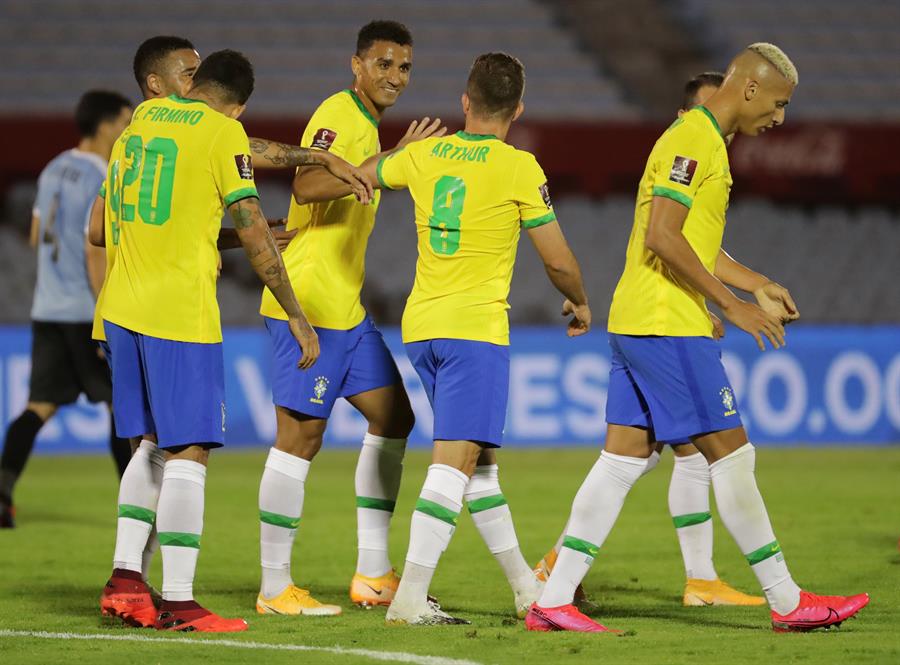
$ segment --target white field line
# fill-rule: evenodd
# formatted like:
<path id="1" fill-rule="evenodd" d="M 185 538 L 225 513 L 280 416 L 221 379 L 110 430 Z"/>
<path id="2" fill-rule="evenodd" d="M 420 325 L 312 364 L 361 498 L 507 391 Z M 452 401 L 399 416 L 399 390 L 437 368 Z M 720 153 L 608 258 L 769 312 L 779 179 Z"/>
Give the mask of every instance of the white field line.
<path id="1" fill-rule="evenodd" d="M 475 661 L 435 656 L 421 655 L 403 652 L 381 651 L 366 649 L 336 647 L 324 647 L 290 644 L 281 644 L 223 639 L 188 639 L 153 637 L 137 635 L 116 635 L 97 633 L 49 632 L 39 631 L 0 630 L 0 638 L 29 638 L 53 640 L 100 640 L 120 642 L 133 642 L 165 644 L 176 644 L 180 646 L 217 646 L 251 650 L 314 652 L 328 653 L 346 656 L 355 656 L 390 662 L 410 663 L 418 665 L 481 665 Z"/>

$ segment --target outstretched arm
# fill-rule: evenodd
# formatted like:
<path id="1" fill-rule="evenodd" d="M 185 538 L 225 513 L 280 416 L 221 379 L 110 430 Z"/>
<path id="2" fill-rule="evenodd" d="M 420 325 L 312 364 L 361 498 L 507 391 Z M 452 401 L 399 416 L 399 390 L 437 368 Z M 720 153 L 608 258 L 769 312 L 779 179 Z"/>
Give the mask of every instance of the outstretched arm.
<path id="1" fill-rule="evenodd" d="M 714 275 L 707 270 L 682 233 L 683 225 L 688 213 L 687 207 L 667 197 L 656 196 L 652 199 L 649 223 L 645 239 L 645 247 L 656 255 L 672 273 L 717 305 L 731 322 L 754 337 L 761 350 L 765 348 L 761 336 L 765 335 L 775 349 L 784 345 L 784 329 L 779 321 L 756 305 L 741 300 L 733 293 Z"/>
<path id="2" fill-rule="evenodd" d="M 528 234 L 542 261 L 550 281 L 566 299 L 562 312 L 563 316 L 574 315 L 568 326 L 567 334 L 571 337 L 581 335 L 589 331 L 591 323 L 591 314 L 579 265 L 564 236 L 558 222 L 554 221 L 527 230 Z"/>
<path id="3" fill-rule="evenodd" d="M 371 183 L 361 175 L 358 169 L 336 155 L 323 150 L 306 148 L 255 138 L 249 140 L 254 168 L 295 168 L 303 166 L 322 166 L 332 176 L 346 185 L 349 191 L 361 202 L 366 204 L 370 201 L 373 192 Z"/>
<path id="4" fill-rule="evenodd" d="M 298 302 L 271 230 L 256 198 L 247 198 L 234 202 L 228 209 L 234 222 L 235 230 L 253 268 L 260 279 L 271 292 L 288 317 L 288 323 L 303 352 L 299 365 L 300 369 L 306 369 L 313 365 L 319 354 L 319 348 L 317 336 L 304 314 Z"/>

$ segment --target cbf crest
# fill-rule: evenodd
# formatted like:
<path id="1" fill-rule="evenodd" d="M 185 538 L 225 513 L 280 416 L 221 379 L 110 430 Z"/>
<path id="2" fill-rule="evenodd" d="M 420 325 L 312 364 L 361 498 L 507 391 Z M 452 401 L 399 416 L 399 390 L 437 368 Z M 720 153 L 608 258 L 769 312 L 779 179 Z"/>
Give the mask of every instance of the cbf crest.
<path id="1" fill-rule="evenodd" d="M 329 382 L 327 378 L 323 376 L 317 376 L 313 388 L 314 396 L 316 397 L 310 398 L 310 402 L 318 404 L 323 404 L 323 397 L 327 391 Z"/>
<path id="2" fill-rule="evenodd" d="M 730 387 L 723 387 L 720 392 L 722 403 L 725 408 L 724 416 L 730 416 L 736 414 L 734 394 Z"/>

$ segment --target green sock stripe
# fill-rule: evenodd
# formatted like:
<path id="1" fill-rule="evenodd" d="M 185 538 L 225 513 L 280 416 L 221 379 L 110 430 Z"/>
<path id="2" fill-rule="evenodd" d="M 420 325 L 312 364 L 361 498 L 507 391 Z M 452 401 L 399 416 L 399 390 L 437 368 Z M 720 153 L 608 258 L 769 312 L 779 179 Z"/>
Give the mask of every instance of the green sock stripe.
<path id="1" fill-rule="evenodd" d="M 673 522 L 676 529 L 678 529 L 703 523 L 711 519 L 711 512 L 701 512 L 699 513 L 693 513 L 675 516 L 673 516 Z"/>
<path id="2" fill-rule="evenodd" d="M 275 513 L 260 510 L 259 513 L 261 522 L 288 529 L 296 529 L 299 525 L 302 517 L 291 517 Z"/>
<path id="3" fill-rule="evenodd" d="M 445 522 L 452 526 L 456 526 L 458 521 L 459 513 L 445 507 L 439 504 L 420 497 L 416 502 L 415 510 Z"/>
<path id="4" fill-rule="evenodd" d="M 167 546 L 190 547 L 199 549 L 200 545 L 200 534 L 185 533 L 179 532 L 158 532 L 158 538 L 161 546 Z"/>
<path id="5" fill-rule="evenodd" d="M 125 504 L 118 504 L 118 518 L 128 518 L 145 522 L 152 525 L 155 521 L 156 513 L 149 509 L 140 506 Z"/>
<path id="6" fill-rule="evenodd" d="M 387 499 L 357 496 L 356 499 L 356 504 L 358 508 L 364 508 L 384 511 L 386 512 L 393 513 L 397 502 Z"/>
<path id="7" fill-rule="evenodd" d="M 745 555 L 748 562 L 751 566 L 755 565 L 767 559 L 780 553 L 781 549 L 778 541 L 774 541 L 756 550 Z"/>
<path id="8" fill-rule="evenodd" d="M 483 511 L 502 506 L 507 505 L 507 502 L 502 494 L 495 495 L 477 499 L 467 502 L 468 509 L 471 514 L 475 514 Z"/>
<path id="9" fill-rule="evenodd" d="M 578 551 L 593 558 L 596 557 L 599 552 L 599 546 L 593 544 L 587 541 L 566 535 L 561 546 Z"/>

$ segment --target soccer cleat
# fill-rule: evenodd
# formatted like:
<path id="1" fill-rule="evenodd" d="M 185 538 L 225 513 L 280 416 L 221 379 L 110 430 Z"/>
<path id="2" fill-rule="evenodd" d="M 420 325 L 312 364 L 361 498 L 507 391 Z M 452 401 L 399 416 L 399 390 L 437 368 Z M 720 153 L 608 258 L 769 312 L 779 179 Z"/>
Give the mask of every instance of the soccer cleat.
<path id="1" fill-rule="evenodd" d="M 803 632 L 822 628 L 839 627 L 844 620 L 852 617 L 868 604 L 870 599 L 868 594 L 864 593 L 846 597 L 842 596 L 821 596 L 804 591 L 800 591 L 800 602 L 797 608 L 787 615 L 780 615 L 772 610 L 771 615 L 774 632 Z"/>
<path id="2" fill-rule="evenodd" d="M 340 607 L 336 605 L 323 604 L 311 596 L 309 591 L 290 584 L 282 593 L 271 599 L 267 599 L 260 593 L 257 598 L 256 609 L 259 614 L 267 614 L 319 616 L 333 616 L 340 615 L 342 611 Z"/>
<path id="3" fill-rule="evenodd" d="M 763 605 L 766 601 L 764 597 L 745 594 L 735 589 L 720 579 L 712 580 L 690 579 L 686 581 L 683 598 L 683 606 L 756 606 Z"/>
<path id="4" fill-rule="evenodd" d="M 538 580 L 545 583 L 549 578 L 558 557 L 558 553 L 552 549 L 541 560 L 534 568 L 533 570 Z M 573 603 L 581 612 L 590 612 L 599 610 L 599 605 L 588 598 L 582 584 L 579 584 L 576 588 L 573 599 Z"/>
<path id="5" fill-rule="evenodd" d="M 429 599 L 424 608 L 410 609 L 400 608 L 392 602 L 385 616 L 385 623 L 389 625 L 468 625 L 472 622 L 465 619 L 454 617 L 442 610 L 436 601 Z"/>
<path id="6" fill-rule="evenodd" d="M 539 607 L 536 603 L 531 606 L 525 620 L 526 630 L 542 632 L 557 631 L 619 633 L 620 631 L 610 629 L 584 615 L 572 604 L 549 608 Z"/>
<path id="7" fill-rule="evenodd" d="M 140 577 L 140 573 L 133 573 L 137 580 L 130 576 L 123 576 L 121 571 L 114 571 L 113 575 L 106 584 L 100 598 L 101 615 L 117 617 L 128 625 L 135 627 L 153 627 L 157 617 L 157 610 L 153 602 L 148 586 Z M 123 571 L 127 573 L 132 571 Z"/>
<path id="8" fill-rule="evenodd" d="M 358 572 L 354 574 L 349 591 L 351 602 L 361 607 L 369 609 L 376 606 L 388 606 L 392 601 L 400 582 L 400 577 L 392 568 L 388 573 L 376 578 L 364 576 Z"/>
<path id="9" fill-rule="evenodd" d="M 15 528 L 15 509 L 13 505 L 2 501 L 0 501 L 0 529 L 5 528 Z"/>
<path id="10" fill-rule="evenodd" d="M 241 632 L 248 630 L 248 623 L 243 619 L 227 619 L 213 613 L 193 601 L 163 601 L 162 607 L 153 626 L 158 630 L 184 632 Z"/>

